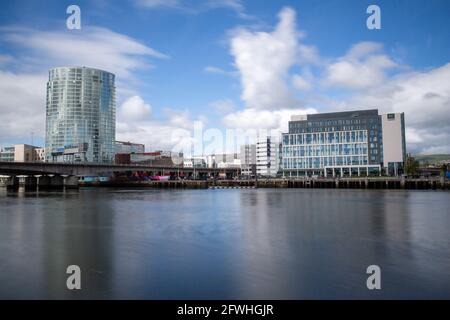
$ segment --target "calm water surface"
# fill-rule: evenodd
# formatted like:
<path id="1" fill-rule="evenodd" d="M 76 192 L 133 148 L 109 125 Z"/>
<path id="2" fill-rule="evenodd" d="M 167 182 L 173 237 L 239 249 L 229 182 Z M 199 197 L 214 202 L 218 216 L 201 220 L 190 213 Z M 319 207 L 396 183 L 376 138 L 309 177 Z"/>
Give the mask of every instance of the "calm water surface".
<path id="1" fill-rule="evenodd" d="M 117 299 L 129 298 L 148 299 L 282 299 L 413 298 L 450 298 L 450 192 L 300 189 L 216 190 L 186 190 L 178 191 L 156 190 L 82 189 L 77 191 L 29 193 L 0 191 L 0 298 Z M 366 287 L 366 267 L 373 263 L 382 268 L 382 291 L 369 291 Z M 80 265 L 82 272 L 82 291 L 66 290 L 66 267 L 72 264 Z"/>

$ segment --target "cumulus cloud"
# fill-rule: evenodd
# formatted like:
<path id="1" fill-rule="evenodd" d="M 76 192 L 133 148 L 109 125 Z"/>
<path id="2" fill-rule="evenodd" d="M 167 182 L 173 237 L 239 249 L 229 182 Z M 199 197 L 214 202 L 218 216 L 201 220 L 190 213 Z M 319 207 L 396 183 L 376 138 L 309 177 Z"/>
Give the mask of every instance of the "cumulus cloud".
<path id="1" fill-rule="evenodd" d="M 0 70 L 0 113 L 1 117 L 0 126 L 0 144 L 6 144 L 11 140 L 28 140 L 32 131 L 42 138 L 45 134 L 45 101 L 47 73 L 31 74 L 18 74 Z"/>
<path id="2" fill-rule="evenodd" d="M 408 72 L 386 80 L 383 84 L 352 96 L 348 99 L 341 102 L 341 109 L 368 108 L 377 108 L 382 112 L 405 112 L 405 119 L 407 130 L 407 146 L 409 151 L 414 153 L 423 152 L 429 153 L 438 150 L 442 152 L 450 152 L 450 63 L 441 67 L 421 72 Z"/>
<path id="3" fill-rule="evenodd" d="M 152 108 L 149 104 L 145 103 L 143 99 L 139 96 L 132 96 L 127 99 L 120 107 L 120 112 L 125 119 L 132 120 L 139 120 L 147 117 L 150 113 Z"/>
<path id="4" fill-rule="evenodd" d="M 253 108 L 246 108 L 246 109 L 229 114 L 224 119 L 224 123 L 228 128 L 249 129 L 274 129 L 280 132 L 287 132 L 288 128 L 288 122 L 292 115 L 296 115 L 317 113 L 317 110 L 312 108 L 306 109 L 290 109 L 268 110 L 261 110 Z"/>
<path id="5" fill-rule="evenodd" d="M 315 113 L 320 104 L 320 111 L 330 111 L 377 108 L 382 112 L 404 112 L 406 118 L 408 151 L 413 153 L 450 152 L 450 71 L 450 64 L 423 71 L 412 71 L 392 59 L 384 50 L 383 44 L 374 42 L 362 42 L 352 45 L 344 56 L 333 58 L 322 58 L 315 47 L 301 44 L 302 34 L 296 27 L 295 11 L 286 7 L 279 13 L 279 22 L 273 31 L 268 32 L 239 29 L 233 32 L 230 41 L 230 51 L 239 74 L 242 87 L 242 99 L 247 106 L 242 110 L 231 112 L 224 117 L 224 126 L 238 128 L 278 128 L 285 132 L 290 114 Z M 295 93 L 303 93 L 301 103 L 294 98 Z M 315 74 L 311 73 L 311 68 L 315 68 Z"/>
<path id="6" fill-rule="evenodd" d="M 21 49 L 22 54 L 16 54 L 14 58 L 8 55 L 2 55 L 0 59 L 0 109 L 1 116 L 0 133 L 1 143 L 5 144 L 13 140 L 23 140 L 33 132 L 42 139 L 45 134 L 45 103 L 46 85 L 48 78 L 48 69 L 52 67 L 66 65 L 70 66 L 75 65 L 94 67 L 107 70 L 116 74 L 116 83 L 118 94 L 127 96 L 136 93 L 129 84 L 134 78 L 133 74 L 136 70 L 150 67 L 149 58 L 166 58 L 165 55 L 149 47 L 130 37 L 104 28 L 94 27 L 87 27 L 77 32 L 55 31 L 42 31 L 34 29 L 7 26 L 0 28 L 0 41 Z M 134 97 L 125 106 L 126 115 L 131 116 L 150 108 Z"/>
<path id="7" fill-rule="evenodd" d="M 297 74 L 296 74 L 292 76 L 292 83 L 293 87 L 299 90 L 304 91 L 311 89 L 311 83 L 308 81 L 302 76 Z"/>
<path id="8" fill-rule="evenodd" d="M 191 118 L 188 110 L 179 110 L 168 108 L 164 109 L 164 118 L 160 119 L 154 119 L 149 116 L 152 107 L 139 96 L 133 96 L 125 101 L 121 106 L 116 128 L 116 135 L 118 140 L 138 142 L 146 145 L 146 150 L 155 150 L 190 151 L 191 145 L 195 142 L 193 136 L 193 131 L 196 125 L 202 127 L 206 124 L 206 120 L 200 115 L 196 119 Z"/>
<path id="9" fill-rule="evenodd" d="M 382 45 L 378 43 L 368 42 L 361 42 L 351 47 L 347 54 L 327 66 L 324 82 L 327 85 L 353 89 L 364 89 L 377 86 L 383 83 L 386 78 L 386 72 L 391 69 L 398 66 L 395 62 L 386 55 L 382 53 Z"/>
<path id="10" fill-rule="evenodd" d="M 236 68 L 239 72 L 243 92 L 241 96 L 242 100 L 246 103 L 247 107 L 260 109 L 283 108 L 292 106 L 295 102 L 287 84 L 288 70 L 295 64 L 298 51 L 298 40 L 299 34 L 296 29 L 296 25 L 295 21 L 296 17 L 295 11 L 289 8 L 284 8 L 279 14 L 279 23 L 272 32 L 253 32 L 247 29 L 241 29 L 235 30 L 231 38 L 231 46 L 230 51 L 234 59 Z"/>

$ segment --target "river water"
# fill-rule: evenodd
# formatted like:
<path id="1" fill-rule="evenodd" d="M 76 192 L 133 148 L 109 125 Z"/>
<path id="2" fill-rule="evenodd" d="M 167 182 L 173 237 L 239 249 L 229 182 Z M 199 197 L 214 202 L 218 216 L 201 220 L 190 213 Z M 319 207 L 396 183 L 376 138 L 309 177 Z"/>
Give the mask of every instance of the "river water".
<path id="1" fill-rule="evenodd" d="M 62 192 L 13 192 L 0 189 L 0 298 L 41 299 L 319 299 L 450 298 L 450 193 L 444 191 L 285 189 L 202 190 L 106 189 L 84 189 Z M 77 264 L 81 269 L 81 290 L 66 289 L 66 267 Z M 381 290 L 367 290 L 368 265 L 378 265 L 381 269 Z"/>

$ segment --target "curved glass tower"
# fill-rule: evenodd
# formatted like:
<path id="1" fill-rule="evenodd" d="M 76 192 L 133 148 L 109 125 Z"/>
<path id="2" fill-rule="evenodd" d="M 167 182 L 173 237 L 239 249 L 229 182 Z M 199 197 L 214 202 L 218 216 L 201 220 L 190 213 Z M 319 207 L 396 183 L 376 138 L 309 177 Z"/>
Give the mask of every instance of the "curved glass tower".
<path id="1" fill-rule="evenodd" d="M 83 67 L 59 67 L 50 70 L 47 86 L 46 117 L 46 161 L 53 162 L 83 162 L 104 163 L 113 162 L 114 158 L 115 126 L 115 78 L 114 74 L 101 70 Z"/>

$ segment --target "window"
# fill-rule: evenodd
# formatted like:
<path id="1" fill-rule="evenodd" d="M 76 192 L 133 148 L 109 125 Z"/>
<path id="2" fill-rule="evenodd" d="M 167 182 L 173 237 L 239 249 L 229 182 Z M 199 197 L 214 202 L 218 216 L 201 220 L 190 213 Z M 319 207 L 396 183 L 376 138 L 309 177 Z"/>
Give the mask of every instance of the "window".
<path id="1" fill-rule="evenodd" d="M 391 113 L 392 114 L 387 114 L 387 119 L 390 120 L 395 120 L 395 114 Z"/>

